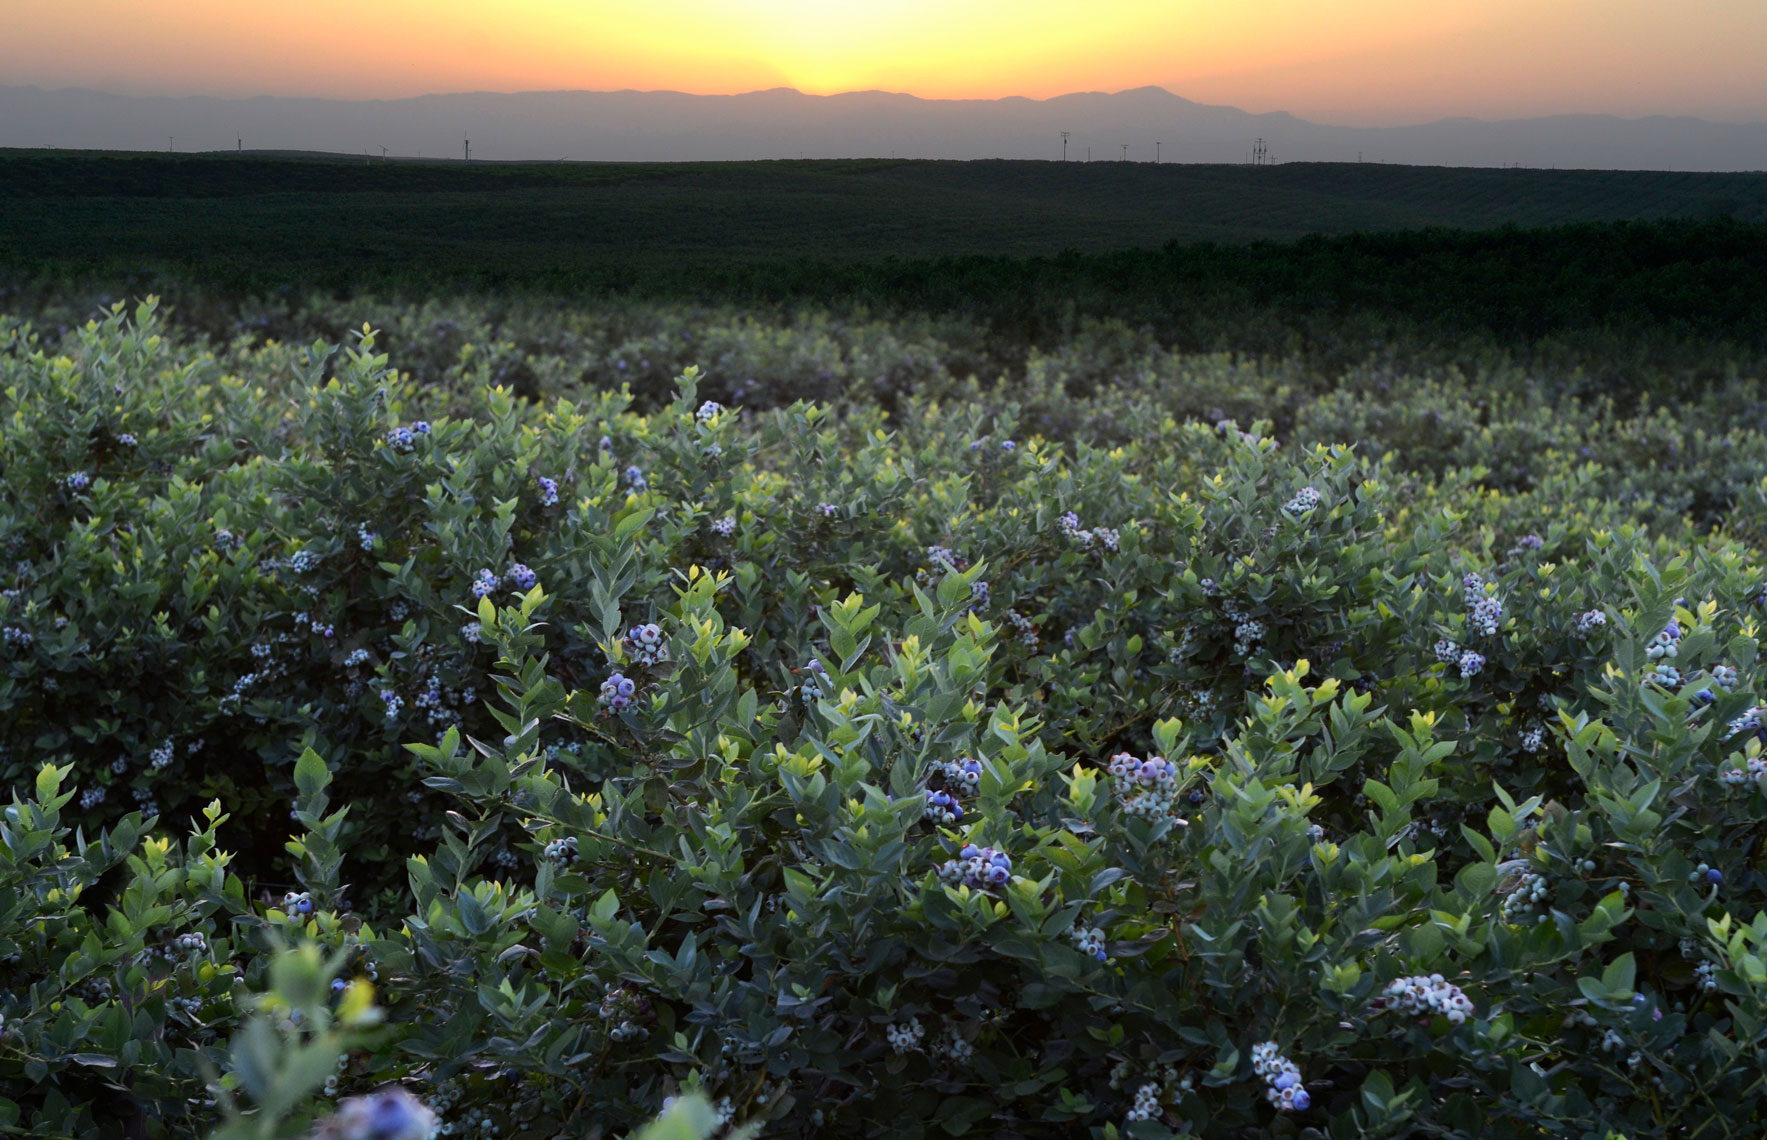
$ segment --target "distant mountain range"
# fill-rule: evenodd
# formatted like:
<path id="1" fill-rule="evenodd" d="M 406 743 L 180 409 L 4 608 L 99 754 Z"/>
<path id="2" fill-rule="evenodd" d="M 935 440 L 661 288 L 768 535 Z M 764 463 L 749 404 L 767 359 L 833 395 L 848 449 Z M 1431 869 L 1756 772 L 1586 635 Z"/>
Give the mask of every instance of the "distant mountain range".
<path id="1" fill-rule="evenodd" d="M 1255 140 L 1264 139 L 1270 161 L 1363 161 L 1428 165 L 1735 171 L 1767 169 L 1767 123 L 1729 124 L 1684 117 L 1621 118 L 1599 114 L 1496 121 L 1458 118 L 1411 126 L 1364 128 L 1318 125 L 1281 112 L 1261 114 L 1192 102 L 1155 86 L 1114 93 L 1078 93 L 1047 99 L 933 100 L 875 90 L 820 97 L 784 88 L 729 96 L 633 91 L 601 92 L 467 93 L 369 101 L 292 98 L 130 97 L 87 90 L 0 86 L 0 147 L 202 151 L 209 150 L 314 151 L 457 159 L 470 137 L 473 159 L 647 161 L 876 157 L 1060 159 L 1065 130 L 1068 161 L 1121 159 L 1161 161 L 1231 163 L 1250 161 Z"/>

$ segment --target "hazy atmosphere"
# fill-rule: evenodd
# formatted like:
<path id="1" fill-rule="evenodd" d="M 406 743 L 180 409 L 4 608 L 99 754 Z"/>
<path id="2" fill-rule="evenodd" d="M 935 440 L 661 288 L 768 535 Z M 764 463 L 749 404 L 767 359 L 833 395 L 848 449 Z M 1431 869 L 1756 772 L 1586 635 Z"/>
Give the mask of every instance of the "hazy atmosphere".
<path id="1" fill-rule="evenodd" d="M 386 101 L 346 101 L 284 98 L 130 97 L 87 91 L 0 87 L 0 146 L 203 152 L 224 150 L 313 151 L 431 159 L 471 156 L 483 160 L 683 161 L 797 158 L 987 158 L 1202 163 L 1250 162 L 1255 141 L 1263 138 L 1269 161 L 1379 162 L 1434 165 L 1737 171 L 1767 169 L 1767 124 L 1716 123 L 1693 118 L 1572 115 L 1492 122 L 1461 118 L 1408 127 L 1321 126 L 1282 112 L 1255 115 L 1235 108 L 1203 106 L 1154 87 L 1109 94 L 1074 94 L 1047 99 L 933 100 L 874 91 L 821 97 L 783 89 L 729 96 L 650 92 L 437 95 Z"/>
<path id="2" fill-rule="evenodd" d="M 1070 157 L 1154 159 L 1212 162 L 1243 161 L 1253 136 L 1266 137 L 1275 159 L 1740 170 L 1767 166 L 1767 85 L 1760 76 L 1767 6 L 1745 0 L 1669 5 L 1649 0 L 1456 0 L 1426 5 L 1394 0 L 1278 0 L 1257 4 L 1104 2 L 814 3 L 779 0 L 733 5 L 674 0 L 640 6 L 522 0 L 491 6 L 460 2 L 260 6 L 184 0 L 149 5 L 103 0 L 73 8 L 42 4 L 14 6 L 0 51 L 0 146 L 147 149 L 299 149 L 433 157 L 458 155 L 471 137 L 483 159 L 679 160 L 790 157 L 1059 157 L 1055 132 L 1070 131 Z M 485 94 L 547 92 L 517 100 Z"/>

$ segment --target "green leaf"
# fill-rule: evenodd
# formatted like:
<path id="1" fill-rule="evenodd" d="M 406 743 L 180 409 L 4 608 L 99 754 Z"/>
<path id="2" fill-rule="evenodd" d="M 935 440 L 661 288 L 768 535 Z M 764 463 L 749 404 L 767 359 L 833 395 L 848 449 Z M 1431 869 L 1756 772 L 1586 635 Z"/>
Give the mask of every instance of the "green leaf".
<path id="1" fill-rule="evenodd" d="M 1463 896 L 1470 900 L 1480 899 L 1489 895 L 1494 888 L 1497 880 L 1497 871 L 1491 863 L 1481 863 L 1466 864 L 1456 876 L 1456 887 Z"/>
<path id="2" fill-rule="evenodd" d="M 59 791 L 62 775 L 57 766 L 52 763 L 43 766 L 37 774 L 35 786 L 38 803 L 47 804 L 55 798 Z"/>
<path id="3" fill-rule="evenodd" d="M 613 536 L 616 541 L 625 541 L 637 534 L 651 518 L 654 512 L 649 509 L 641 509 L 625 516 L 616 523 Z"/>
<path id="4" fill-rule="evenodd" d="M 331 776 L 323 759 L 313 749 L 306 749 L 295 764 L 294 779 L 302 800 L 312 799 L 328 786 Z"/>

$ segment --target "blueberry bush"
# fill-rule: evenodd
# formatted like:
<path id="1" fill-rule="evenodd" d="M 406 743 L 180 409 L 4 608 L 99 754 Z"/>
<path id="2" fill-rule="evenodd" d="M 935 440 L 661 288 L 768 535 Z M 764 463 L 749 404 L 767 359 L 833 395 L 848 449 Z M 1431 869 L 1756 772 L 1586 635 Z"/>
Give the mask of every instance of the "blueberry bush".
<path id="1" fill-rule="evenodd" d="M 1767 1129 L 1767 684 L 1758 661 L 1767 435 L 1667 410 L 1566 404 L 1515 383 L 1421 378 L 1393 394 L 1366 374 L 1273 420 L 1279 374 L 1216 357 L 1174 363 L 1192 383 L 907 386 L 884 400 L 865 381 L 747 406 L 718 371 L 684 367 L 669 394 L 642 399 L 611 370 L 539 378 L 531 399 L 483 367 L 420 384 L 363 327 L 342 344 L 206 343 L 170 334 L 151 300 L 55 337 L 0 319 L 0 761 L 11 788 L 0 845 L 0 1131 L 54 1137 L 288 1136 L 601 1137 L 653 1125 L 669 1136 L 1742 1137 Z"/>

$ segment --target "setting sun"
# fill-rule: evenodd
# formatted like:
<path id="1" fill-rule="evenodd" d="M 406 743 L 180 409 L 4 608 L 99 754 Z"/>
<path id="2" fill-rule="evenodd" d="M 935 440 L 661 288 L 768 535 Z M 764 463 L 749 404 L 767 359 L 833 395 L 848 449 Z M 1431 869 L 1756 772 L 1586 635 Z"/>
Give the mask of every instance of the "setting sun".
<path id="1" fill-rule="evenodd" d="M 1186 1 L 1106 0 L 1082 6 L 1068 0 L 859 2 L 661 0 L 636 7 L 584 0 L 509 0 L 494 6 L 451 0 L 363 3 L 328 0 L 274 7 L 209 0 L 174 0 L 149 7 L 125 0 L 95 0 L 74 10 L 49 4 L 11 13 L 0 62 L 10 82 L 50 87 L 83 86 L 134 94 L 293 95 L 383 98 L 458 91 L 665 89 L 696 93 L 731 93 L 782 86 L 820 94 L 879 88 L 934 98 L 1047 97 L 1072 91 L 1161 85 L 1192 99 L 1342 122 L 1387 123 L 1450 115 L 1511 116 L 1567 112 L 1682 113 L 1737 120 L 1767 115 L 1767 94 L 1759 77 L 1759 47 L 1767 41 L 1767 5 L 1730 0 L 1677 9 L 1649 0 L 1565 0 L 1548 6 L 1526 0 L 1277 0 L 1253 6 Z"/>

